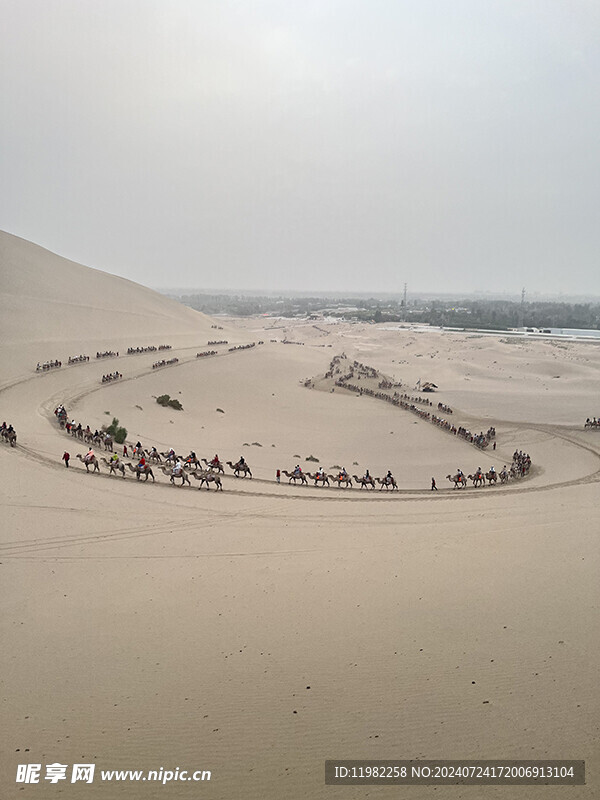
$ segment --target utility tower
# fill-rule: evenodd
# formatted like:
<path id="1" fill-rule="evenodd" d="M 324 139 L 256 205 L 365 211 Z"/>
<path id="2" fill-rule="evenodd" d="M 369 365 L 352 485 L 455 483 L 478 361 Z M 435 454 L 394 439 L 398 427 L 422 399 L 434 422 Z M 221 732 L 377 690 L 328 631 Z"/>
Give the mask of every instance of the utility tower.
<path id="1" fill-rule="evenodd" d="M 524 286 L 521 293 L 521 304 L 519 314 L 519 327 L 524 327 L 524 311 L 525 297 L 526 291 Z"/>

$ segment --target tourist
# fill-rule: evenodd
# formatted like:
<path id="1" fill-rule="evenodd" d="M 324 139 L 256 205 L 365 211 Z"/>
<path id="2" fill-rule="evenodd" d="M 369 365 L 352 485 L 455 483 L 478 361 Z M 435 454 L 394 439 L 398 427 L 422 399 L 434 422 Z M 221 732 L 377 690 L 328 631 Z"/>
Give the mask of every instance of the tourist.
<path id="1" fill-rule="evenodd" d="M 68 468 L 69 466 L 70 455 L 66 450 L 63 455 L 62 459 L 65 463 L 65 467 Z"/>
<path id="2" fill-rule="evenodd" d="M 276 474 L 276 479 L 277 483 L 280 483 L 281 475 L 281 470 L 279 469 L 277 469 Z"/>
<path id="3" fill-rule="evenodd" d="M 438 490 L 435 479 L 433 476 L 431 479 L 431 488 L 432 492 L 433 490 L 437 491 Z"/>

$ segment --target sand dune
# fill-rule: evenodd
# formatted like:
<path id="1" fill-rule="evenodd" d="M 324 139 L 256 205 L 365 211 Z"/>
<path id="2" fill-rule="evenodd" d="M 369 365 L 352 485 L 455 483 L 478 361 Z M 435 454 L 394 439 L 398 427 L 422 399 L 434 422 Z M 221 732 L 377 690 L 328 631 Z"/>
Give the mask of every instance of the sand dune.
<path id="1" fill-rule="evenodd" d="M 4 356 L 0 368 L 2 377 L 9 374 L 8 360 L 22 371 L 41 361 L 85 353 L 161 343 L 195 346 L 215 338 L 212 323 L 206 316 L 138 284 L 67 260 L 20 238 L 0 231 L 0 302 L 2 310 L 0 333 Z"/>
<path id="2" fill-rule="evenodd" d="M 226 338 L 240 343 L 265 340 L 261 347 L 196 360 L 214 321 L 134 284 L 66 261 L 4 233 L 0 238 L 2 341 L 0 415 L 18 428 L 18 447 L 0 443 L 3 522 L 1 543 L 3 711 L 1 797 L 23 796 L 15 782 L 16 764 L 94 762 L 99 769 L 211 769 L 214 779 L 201 790 L 210 798 L 330 798 L 323 781 L 325 758 L 585 758 L 589 785 L 551 790 L 552 795 L 589 799 L 597 795 L 598 747 L 597 635 L 600 433 L 582 430 L 584 417 L 597 413 L 599 350 L 593 345 L 512 344 L 460 334 L 383 330 L 377 326 L 229 319 Z M 60 460 L 65 447 L 74 455 L 84 449 L 58 428 L 52 410 L 61 401 L 74 417 L 97 428 L 116 415 L 129 430 L 128 439 L 234 460 L 243 453 L 255 471 L 253 480 L 224 476 L 224 492 L 174 488 L 158 473 L 156 484 L 87 473 L 76 460 L 67 471 Z M 435 399 L 453 406 L 453 419 L 476 430 L 493 423 L 497 429 L 497 451 L 491 456 L 404 411 L 372 398 L 305 388 L 304 380 L 324 374 L 333 355 L 343 352 L 413 387 L 418 378 L 439 384 Z M 273 473 L 313 454 L 326 466 L 342 463 L 351 471 L 394 469 L 401 487 L 396 495 L 275 484 Z M 454 491 L 443 477 L 459 465 L 466 471 L 510 459 L 514 448 L 530 451 L 535 467 L 527 479 L 502 487 Z M 89 350 L 167 341 L 180 364 L 152 371 L 153 354 L 87 363 L 36 376 L 35 361 Z M 533 797 L 533 789 L 412 787 L 410 797 Z M 160 793 L 140 782 L 118 789 L 95 782 L 80 795 L 143 798 Z M 182 400 L 181 413 L 159 407 L 154 397 L 165 392 Z M 108 368 L 121 370 L 123 381 L 103 386 L 98 379 Z M 198 797 L 198 786 L 182 783 L 174 791 L 178 797 Z M 343 796 L 370 797 L 382 789 L 348 788 Z M 439 493 L 428 491 L 431 474 L 438 478 Z"/>

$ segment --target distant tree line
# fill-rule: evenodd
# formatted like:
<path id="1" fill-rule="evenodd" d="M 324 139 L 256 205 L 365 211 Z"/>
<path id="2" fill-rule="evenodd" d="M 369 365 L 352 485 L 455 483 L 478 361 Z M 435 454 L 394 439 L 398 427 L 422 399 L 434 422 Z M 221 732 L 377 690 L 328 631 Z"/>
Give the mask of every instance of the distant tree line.
<path id="1" fill-rule="evenodd" d="M 466 298 L 453 300 L 441 299 L 436 300 L 413 298 L 405 309 L 403 300 L 372 298 L 314 296 L 310 297 L 229 295 L 225 294 L 194 294 L 178 298 L 186 305 L 210 315 L 221 314 L 244 317 L 261 314 L 286 317 L 308 317 L 325 313 L 343 319 L 371 322 L 416 322 L 439 326 L 503 330 L 520 327 L 551 328 L 583 328 L 600 330 L 600 303 L 576 303 L 541 301 L 525 302 Z"/>

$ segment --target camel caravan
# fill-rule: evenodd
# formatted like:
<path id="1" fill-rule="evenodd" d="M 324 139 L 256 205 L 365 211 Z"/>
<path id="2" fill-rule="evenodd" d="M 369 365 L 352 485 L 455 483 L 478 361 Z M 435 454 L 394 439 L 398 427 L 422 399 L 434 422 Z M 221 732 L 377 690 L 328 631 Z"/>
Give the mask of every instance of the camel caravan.
<path id="1" fill-rule="evenodd" d="M 127 355 L 142 354 L 151 352 L 168 350 L 173 349 L 171 345 L 163 344 L 158 346 L 149 346 L 139 347 L 139 346 L 127 348 Z"/>
<path id="2" fill-rule="evenodd" d="M 310 472 L 305 472 L 297 464 L 293 471 L 282 470 L 282 474 L 288 478 L 288 484 L 294 482 L 294 486 L 299 481 L 301 485 L 309 485 L 308 481 L 312 481 L 314 486 L 335 486 L 339 488 L 353 488 L 353 481 L 362 488 L 370 488 L 375 489 L 375 485 L 380 485 L 380 490 L 398 490 L 398 485 L 390 470 L 383 479 L 371 477 L 368 469 L 362 479 L 355 475 L 350 476 L 343 466 L 337 474 L 326 474 L 321 466 L 314 474 Z"/>
<path id="3" fill-rule="evenodd" d="M 139 440 L 133 446 L 123 442 L 122 457 L 116 453 L 113 436 L 105 430 L 98 431 L 69 419 L 64 405 L 58 405 L 54 412 L 61 429 L 74 438 L 88 445 L 88 453 L 75 456 L 86 467 L 86 472 L 100 473 L 100 460 L 108 470 L 110 475 L 124 478 L 129 471 L 139 480 L 156 482 L 153 467 L 164 474 L 172 486 L 192 486 L 192 478 L 199 483 L 198 489 L 209 489 L 212 483 L 216 490 L 224 490 L 220 475 L 225 475 L 225 467 L 229 468 L 234 477 L 241 479 L 252 478 L 252 470 L 242 455 L 236 462 L 221 460 L 217 454 L 211 459 L 199 458 L 193 450 L 186 456 L 179 454 L 172 448 L 165 452 L 159 452 L 156 446 L 144 447 Z M 304 472 L 298 463 L 293 470 L 277 470 L 277 483 L 281 473 L 288 478 L 288 484 L 345 489 L 354 488 L 392 492 L 399 490 L 398 482 L 390 469 L 383 478 L 371 475 L 368 468 L 362 476 L 349 474 L 343 466 L 333 473 L 326 473 L 321 466 L 314 472 Z M 530 455 L 516 450 L 511 464 L 497 473 L 493 466 L 485 473 L 480 466 L 467 476 L 459 468 L 454 475 L 445 476 L 455 488 L 480 487 L 507 483 L 511 479 L 521 478 L 528 474 L 531 466 Z M 472 441 L 481 437 L 489 441 L 495 437 L 495 429 L 491 428 L 484 434 L 474 437 L 465 428 L 457 428 L 455 434 Z M 4 423 L 1 430 L 2 437 L 15 445 L 16 433 Z M 354 362 L 354 369 L 371 377 L 378 377 L 376 371 Z M 427 417 L 440 427 L 445 427 L 441 418 L 427 413 Z M 95 456 L 94 446 L 110 454 L 110 458 Z M 422 409 L 417 409 L 420 414 L 426 414 Z M 432 478 L 432 489 L 436 484 Z M 130 453 L 134 461 L 129 461 Z"/>
<path id="4" fill-rule="evenodd" d="M 10 445 L 12 447 L 16 447 L 17 438 L 17 434 L 12 424 L 8 424 L 4 421 L 0 427 L 0 435 L 3 441 Z"/>
<path id="5" fill-rule="evenodd" d="M 77 454 L 76 458 L 85 466 L 87 472 L 100 473 L 100 460 L 109 469 L 109 475 L 125 478 L 128 471 L 135 475 L 136 479 L 155 482 L 153 466 L 157 466 L 168 477 L 172 485 L 191 486 L 190 476 L 199 482 L 199 489 L 205 487 L 208 491 L 213 483 L 216 490 L 224 490 L 219 473 L 224 474 L 224 467 L 217 454 L 213 459 L 198 459 L 193 451 L 186 457 L 177 455 L 173 449 L 161 454 L 156 447 L 145 449 L 139 441 L 130 448 L 136 463 L 127 460 L 130 447 L 123 443 L 123 457 L 115 453 L 113 437 L 105 431 L 92 431 L 89 425 L 85 427 L 80 423 L 69 421 L 67 411 L 63 405 L 59 405 L 54 412 L 60 427 L 73 437 L 90 445 L 86 455 Z M 226 462 L 231 468 L 235 476 L 252 477 L 250 468 L 242 456 L 236 463 Z M 99 459 L 92 448 L 101 446 L 112 454 L 109 459 L 103 456 Z M 4 437 L 4 428 L 14 434 L 11 426 L 7 426 L 5 422 L 1 432 Z M 13 437 L 16 443 L 16 432 Z"/>
<path id="6" fill-rule="evenodd" d="M 446 479 L 450 481 L 454 486 L 454 488 L 466 488 L 470 480 L 473 487 L 494 486 L 498 484 L 503 485 L 507 483 L 510 479 L 518 479 L 523 477 L 528 474 L 531 466 L 531 460 L 529 454 L 526 454 L 521 451 L 514 451 L 512 464 L 508 468 L 505 464 L 503 469 L 498 473 L 492 465 L 489 471 L 485 472 L 479 467 L 471 474 L 465 475 L 459 468 L 454 475 L 447 475 Z"/>
<path id="7" fill-rule="evenodd" d="M 46 372 L 53 369 L 62 367 L 62 361 L 58 360 L 47 361 L 42 363 L 38 362 L 36 368 L 36 372 Z"/>
<path id="8" fill-rule="evenodd" d="M 127 347 L 127 355 L 132 355 L 158 351 L 164 351 L 172 349 L 171 345 L 164 344 L 159 346 L 131 347 Z M 36 372 L 45 372 L 62 366 L 62 361 L 55 359 L 41 363 L 37 362 Z M 80 354 L 75 356 L 68 356 L 67 364 L 71 365 L 89 362 L 90 358 L 89 355 Z M 105 351 L 97 351 L 95 355 L 95 359 L 114 358 L 119 357 L 119 351 L 107 350 Z M 106 376 L 108 381 L 114 379 Z"/>
<path id="9" fill-rule="evenodd" d="M 491 427 L 485 432 L 475 433 L 463 426 L 456 425 L 443 418 L 423 409 L 418 405 L 433 406 L 428 399 L 396 391 L 403 383 L 392 381 L 374 368 L 354 360 L 351 364 L 344 353 L 333 358 L 324 379 L 334 379 L 334 391 L 336 387 L 354 392 L 359 396 L 367 396 L 387 402 L 397 407 L 410 411 L 419 417 L 458 437 L 459 437 L 481 449 L 485 449 L 494 441 L 496 434 L 495 428 Z M 377 389 L 355 383 L 350 381 L 363 381 L 368 379 L 377 380 Z M 438 388 L 435 384 L 418 381 L 417 387 L 422 391 L 428 391 L 428 387 Z M 436 408 L 446 414 L 454 414 L 453 409 L 440 402 Z M 303 383 L 308 388 L 314 388 L 314 381 L 309 379 Z"/>
<path id="10" fill-rule="evenodd" d="M 159 361 L 153 363 L 152 369 L 156 369 L 162 367 L 169 366 L 179 363 L 179 359 L 176 357 L 168 360 L 163 359 Z"/>
<path id="11" fill-rule="evenodd" d="M 592 417 L 594 418 L 587 418 L 584 424 L 584 429 L 600 430 L 600 418 Z"/>

